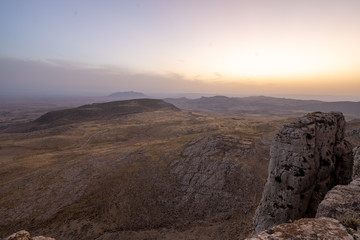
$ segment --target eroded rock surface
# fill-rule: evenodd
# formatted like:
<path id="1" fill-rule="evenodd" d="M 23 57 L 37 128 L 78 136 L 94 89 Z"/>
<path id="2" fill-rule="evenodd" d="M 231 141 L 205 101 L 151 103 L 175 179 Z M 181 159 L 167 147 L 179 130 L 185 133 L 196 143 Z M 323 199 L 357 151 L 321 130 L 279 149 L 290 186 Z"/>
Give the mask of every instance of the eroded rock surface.
<path id="1" fill-rule="evenodd" d="M 293 123 L 284 125 L 274 139 L 270 153 L 271 158 L 270 161 L 268 178 L 264 190 L 261 202 L 256 212 L 254 221 L 255 225 L 255 232 L 258 232 L 278 224 L 305 217 L 314 217 L 319 204 L 329 190 L 334 186 L 338 184 L 347 184 L 351 181 L 353 160 L 352 149 L 351 144 L 344 140 L 345 121 L 342 113 L 311 113 Z"/>
<path id="2" fill-rule="evenodd" d="M 243 194 L 249 191 L 256 182 L 253 174 L 248 169 L 244 160 L 251 158 L 254 153 L 253 141 L 232 136 L 206 136 L 194 140 L 188 144 L 182 153 L 182 157 L 172 163 L 170 167 L 170 172 L 176 177 L 179 184 L 182 198 L 180 202 L 183 209 L 187 209 L 189 214 L 193 216 L 209 216 L 214 212 L 227 210 L 245 205 L 251 206 L 246 201 L 250 197 Z"/>
<path id="3" fill-rule="evenodd" d="M 337 185 L 331 190 L 327 193 L 324 199 L 320 204 L 317 211 L 316 217 L 329 217 L 334 218 L 340 220 L 345 217 L 351 217 L 360 218 L 360 178 L 354 180 L 348 185 Z"/>
<path id="4" fill-rule="evenodd" d="M 358 129 L 354 129 L 350 131 L 346 132 L 346 136 L 349 137 L 354 136 L 358 135 L 356 136 L 360 136 L 360 128 L 356 128 Z"/>
<path id="5" fill-rule="evenodd" d="M 328 239 L 337 240 L 353 240 L 354 238 L 349 234 L 344 226 L 340 224 L 337 220 L 330 218 L 323 217 L 321 218 L 304 218 L 296 221 L 292 223 L 285 223 L 271 228 L 261 232 L 247 239 L 248 240 L 268 240 L 272 239 L 281 240 L 289 239 L 294 240 L 330 240 Z"/>
<path id="6" fill-rule="evenodd" d="M 41 236 L 31 237 L 30 233 L 24 230 L 22 230 L 20 231 L 15 233 L 4 239 L 7 240 L 55 240 L 54 238 Z"/>
<path id="7" fill-rule="evenodd" d="M 353 172 L 352 179 L 360 178 L 360 147 L 356 147 L 353 149 L 354 161 L 353 168 Z"/>

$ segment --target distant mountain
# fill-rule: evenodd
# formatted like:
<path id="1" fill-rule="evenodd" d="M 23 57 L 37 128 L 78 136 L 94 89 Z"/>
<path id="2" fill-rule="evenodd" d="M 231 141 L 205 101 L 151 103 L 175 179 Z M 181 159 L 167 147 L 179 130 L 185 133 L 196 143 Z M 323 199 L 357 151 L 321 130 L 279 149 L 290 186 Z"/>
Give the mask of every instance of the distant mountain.
<path id="1" fill-rule="evenodd" d="M 85 105 L 75 108 L 49 112 L 43 115 L 37 119 L 28 123 L 15 124 L 7 128 L 4 132 L 26 132 L 69 124 L 97 120 L 103 120 L 112 119 L 126 115 L 138 113 L 155 111 L 160 110 L 179 111 L 181 110 L 169 103 L 156 99 L 136 99 L 132 100 L 118 101 L 103 103 L 96 103 Z"/>
<path id="2" fill-rule="evenodd" d="M 144 98 L 148 98 L 148 96 L 140 92 L 128 91 L 124 92 L 116 92 L 111 94 L 106 97 L 107 98 L 115 100 L 124 100 L 135 99 Z"/>
<path id="3" fill-rule="evenodd" d="M 340 101 L 342 102 L 319 102 L 321 103 L 305 106 L 301 106 L 302 109 L 312 111 L 324 111 L 322 112 L 338 111 L 342 112 L 345 114 L 352 114 L 350 115 L 360 116 L 360 102 Z"/>
<path id="4" fill-rule="evenodd" d="M 274 115 L 301 114 L 308 112 L 319 111 L 326 112 L 335 111 L 339 111 L 349 115 L 360 116 L 360 102 L 324 102 L 316 100 L 301 100 L 261 96 L 245 97 L 241 98 L 237 97 L 216 96 L 212 97 L 202 97 L 197 99 L 177 98 L 168 98 L 164 100 L 180 108 L 189 110 L 198 111 L 231 114 L 237 115 L 238 114 L 270 114 Z"/>

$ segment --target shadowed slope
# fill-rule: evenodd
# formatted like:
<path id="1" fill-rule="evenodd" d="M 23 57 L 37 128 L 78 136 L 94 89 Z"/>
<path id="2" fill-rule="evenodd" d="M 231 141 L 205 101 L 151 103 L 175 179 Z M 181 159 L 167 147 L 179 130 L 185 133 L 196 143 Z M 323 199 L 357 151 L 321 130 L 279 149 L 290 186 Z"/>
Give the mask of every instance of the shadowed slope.
<path id="1" fill-rule="evenodd" d="M 180 111 L 178 108 L 161 100 L 153 99 L 138 99 L 134 100 L 118 101 L 103 103 L 95 103 L 82 106 L 75 108 L 49 112 L 43 115 L 37 119 L 28 123 L 19 124 L 13 125 L 4 130 L 4 132 L 27 132 L 59 126 L 69 124 L 89 121 L 107 119 L 113 119 L 125 115 L 146 112 L 150 112 L 159 110 Z"/>

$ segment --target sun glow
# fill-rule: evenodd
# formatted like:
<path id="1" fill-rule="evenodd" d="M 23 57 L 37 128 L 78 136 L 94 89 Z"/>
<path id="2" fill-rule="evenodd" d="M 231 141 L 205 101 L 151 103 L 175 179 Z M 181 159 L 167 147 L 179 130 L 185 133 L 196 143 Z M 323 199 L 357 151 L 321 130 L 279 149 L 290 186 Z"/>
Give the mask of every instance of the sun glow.
<path id="1" fill-rule="evenodd" d="M 218 63 L 217 67 L 222 74 L 234 78 L 253 78 L 262 79 L 266 78 L 270 79 L 279 78 L 295 78 L 313 76 L 323 74 L 336 64 L 332 58 L 324 55 L 314 56 L 305 55 L 300 53 L 296 53 L 276 51 L 260 51 L 252 51 L 245 54 L 231 54 L 225 57 L 223 61 Z"/>

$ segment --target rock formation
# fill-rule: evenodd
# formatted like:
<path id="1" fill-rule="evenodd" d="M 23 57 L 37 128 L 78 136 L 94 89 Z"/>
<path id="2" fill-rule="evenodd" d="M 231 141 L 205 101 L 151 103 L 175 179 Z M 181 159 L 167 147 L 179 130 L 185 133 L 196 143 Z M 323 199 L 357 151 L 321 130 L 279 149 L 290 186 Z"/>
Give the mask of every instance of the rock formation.
<path id="1" fill-rule="evenodd" d="M 234 208 L 238 208 L 242 205 L 250 205 L 245 203 L 249 197 L 244 194 L 254 187 L 253 184 L 256 184 L 253 174 L 244 166 L 244 159 L 249 159 L 254 153 L 253 141 L 232 136 L 220 136 L 204 136 L 191 141 L 183 151 L 180 159 L 174 160 L 170 166 L 170 172 L 176 177 L 177 181 L 180 185 L 180 190 L 182 194 L 181 204 L 180 209 L 186 209 L 191 216 L 210 216 L 215 212 L 228 210 Z"/>
<path id="2" fill-rule="evenodd" d="M 356 128 L 358 129 L 354 129 L 345 133 L 346 138 L 347 137 L 356 136 L 360 136 L 360 128 Z"/>
<path id="3" fill-rule="evenodd" d="M 296 239 L 301 240 L 326 240 L 330 239 L 335 240 L 353 240 L 354 238 L 349 234 L 344 226 L 340 224 L 337 220 L 330 218 L 323 217 L 321 218 L 304 218 L 296 221 L 292 223 L 285 223 L 271 228 L 265 231 L 263 231 L 245 240 L 269 240 L 271 239 L 282 240 Z"/>
<path id="4" fill-rule="evenodd" d="M 268 178 L 264 190 L 261 202 L 256 212 L 254 221 L 255 225 L 255 232 L 258 232 L 278 224 L 305 217 L 314 217 L 319 204 L 329 190 L 334 186 L 338 184 L 347 184 L 351 181 L 353 160 L 351 144 L 344 140 L 345 121 L 342 113 L 320 113 L 318 112 L 309 114 L 293 123 L 284 125 L 274 139 L 270 154 L 270 160 Z"/>
<path id="5" fill-rule="evenodd" d="M 20 231 L 15 233 L 4 239 L 7 240 L 55 240 L 54 238 L 41 236 L 31 237 L 30 233 L 24 230 L 22 230 Z"/>
<path id="6" fill-rule="evenodd" d="M 347 217 L 360 218 L 360 178 L 354 180 L 348 185 L 337 185 L 331 190 L 327 193 L 324 199 L 320 204 L 317 211 L 316 217 L 329 217 L 334 218 L 340 220 Z"/>
<path id="7" fill-rule="evenodd" d="M 352 179 L 355 179 L 360 178 L 360 147 L 357 147 L 353 149 L 354 161 L 353 168 L 353 172 Z"/>

